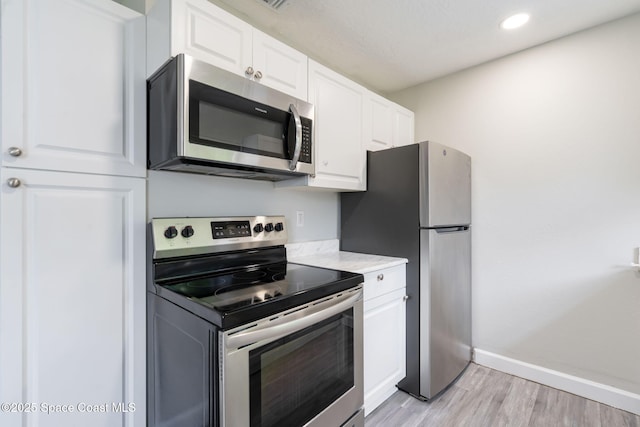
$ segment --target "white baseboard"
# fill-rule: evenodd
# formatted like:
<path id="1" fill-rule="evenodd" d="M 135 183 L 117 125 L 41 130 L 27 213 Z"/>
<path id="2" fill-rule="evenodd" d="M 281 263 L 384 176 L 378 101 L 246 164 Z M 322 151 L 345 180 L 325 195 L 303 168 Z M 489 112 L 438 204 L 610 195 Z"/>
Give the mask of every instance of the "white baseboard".
<path id="1" fill-rule="evenodd" d="M 551 387 L 561 390 L 623 410 L 640 415 L 640 395 L 578 377 L 506 357 L 479 349 L 475 349 L 474 361 L 478 364 Z"/>

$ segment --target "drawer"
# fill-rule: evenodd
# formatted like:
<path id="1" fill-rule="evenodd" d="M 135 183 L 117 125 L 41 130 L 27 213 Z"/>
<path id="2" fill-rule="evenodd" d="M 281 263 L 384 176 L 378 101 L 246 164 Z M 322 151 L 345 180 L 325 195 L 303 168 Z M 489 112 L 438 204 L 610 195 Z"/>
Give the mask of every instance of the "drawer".
<path id="1" fill-rule="evenodd" d="M 364 301 L 380 296 L 398 289 L 406 288 L 406 264 L 396 266 L 379 270 L 364 274 Z"/>

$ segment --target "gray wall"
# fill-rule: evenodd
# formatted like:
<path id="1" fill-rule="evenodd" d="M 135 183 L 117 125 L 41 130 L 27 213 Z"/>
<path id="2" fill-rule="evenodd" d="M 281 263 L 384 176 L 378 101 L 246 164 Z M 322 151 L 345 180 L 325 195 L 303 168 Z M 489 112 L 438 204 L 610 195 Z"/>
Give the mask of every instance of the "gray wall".
<path id="1" fill-rule="evenodd" d="M 221 216 L 285 215 L 287 221 L 289 242 L 298 242 L 338 238 L 339 216 L 339 193 L 274 188 L 274 184 L 270 182 L 161 171 L 149 171 L 148 184 L 148 217 Z M 303 211 L 305 219 L 303 228 L 296 225 L 296 211 Z"/>
<path id="2" fill-rule="evenodd" d="M 118 3 L 122 4 L 126 6 L 143 14 L 145 14 L 147 9 L 146 8 L 146 1 L 144 0 L 112 0 Z M 151 0 L 147 1 L 151 2 Z"/>
<path id="3" fill-rule="evenodd" d="M 640 274 L 629 266 L 640 239 L 640 15 L 635 15 L 395 94 L 392 98 L 416 112 L 416 138 L 448 144 L 469 153 L 473 159 L 473 342 L 480 349 L 640 394 Z"/>

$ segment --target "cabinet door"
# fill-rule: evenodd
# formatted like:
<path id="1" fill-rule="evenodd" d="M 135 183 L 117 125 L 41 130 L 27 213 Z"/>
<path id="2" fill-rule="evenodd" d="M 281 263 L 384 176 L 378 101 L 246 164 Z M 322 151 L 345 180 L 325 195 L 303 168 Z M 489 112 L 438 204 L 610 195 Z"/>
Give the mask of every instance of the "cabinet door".
<path id="1" fill-rule="evenodd" d="M 196 58 L 239 75 L 243 75 L 252 62 L 252 27 L 248 24 L 205 0 L 173 0 L 172 17 L 172 44 L 171 55 L 174 56 L 180 53 L 186 53 Z"/>
<path id="2" fill-rule="evenodd" d="M 365 127 L 366 149 L 373 151 L 399 146 L 406 145 L 414 142 L 414 114 L 413 112 L 374 93 L 370 92 L 365 105 Z"/>
<path id="3" fill-rule="evenodd" d="M 415 142 L 414 137 L 414 125 L 415 121 L 413 112 L 397 104 L 394 113 L 394 128 L 393 146 L 401 146 L 411 144 Z"/>
<path id="4" fill-rule="evenodd" d="M 6 168 L 2 168 L 0 202 L 0 361 L 0 401 L 35 404 L 37 410 L 2 413 L 2 426 L 86 426 L 101 427 L 145 425 L 145 179 Z M 45 404 L 66 405 L 72 412 L 43 413 Z M 10 178 L 19 178 L 21 185 L 14 189 L 7 184 Z"/>
<path id="5" fill-rule="evenodd" d="M 110 0 L 3 0 L 1 23 L 2 57 L 2 166 L 133 176 L 146 176 L 145 120 L 146 87 L 145 82 L 145 17 Z"/>
<path id="6" fill-rule="evenodd" d="M 315 107 L 314 140 L 316 159 L 316 178 L 310 181 L 310 185 L 326 188 L 349 190 L 366 190 L 365 151 L 363 143 L 363 103 L 365 89 L 331 70 L 309 59 L 309 100 Z"/>
<path id="7" fill-rule="evenodd" d="M 394 112 L 392 103 L 384 98 L 374 93 L 369 91 L 365 103 L 365 110 L 364 123 L 366 147 L 367 150 L 374 151 L 393 147 L 394 133 Z"/>
<path id="8" fill-rule="evenodd" d="M 396 391 L 396 384 L 405 377 L 405 323 L 405 289 L 403 288 L 364 302 L 364 343 L 364 396 L 365 416 L 372 411 Z"/>
<path id="9" fill-rule="evenodd" d="M 254 79 L 265 85 L 303 100 L 307 100 L 308 73 L 307 56 L 258 30 L 253 29 L 253 57 Z"/>

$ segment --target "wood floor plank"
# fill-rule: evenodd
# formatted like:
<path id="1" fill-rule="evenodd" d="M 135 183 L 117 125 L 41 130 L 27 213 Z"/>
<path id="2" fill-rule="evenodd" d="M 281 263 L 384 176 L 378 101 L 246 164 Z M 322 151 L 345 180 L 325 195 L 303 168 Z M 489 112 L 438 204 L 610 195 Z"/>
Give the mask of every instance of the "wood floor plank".
<path id="1" fill-rule="evenodd" d="M 457 413 L 459 404 L 466 400 L 466 396 L 469 391 L 454 385 L 445 393 L 431 402 L 423 402 L 423 406 L 428 409 L 423 412 L 423 416 L 420 425 L 446 425 L 453 414 Z"/>
<path id="2" fill-rule="evenodd" d="M 421 401 L 401 391 L 397 391 L 385 402 L 368 416 L 365 421 L 365 427 L 549 427 L 553 426 L 600 427 L 640 427 L 640 416 L 613 408 L 587 399 L 478 365 L 472 363 L 460 378 L 440 396 L 428 402 Z"/>
<path id="3" fill-rule="evenodd" d="M 554 414 L 560 424 L 560 425 L 570 427 L 581 427 L 585 425 L 586 404 L 587 400 L 572 394 L 558 391 L 557 405 L 554 409 Z M 600 425 L 596 418 L 590 421 L 594 427 L 599 427 Z"/>
<path id="4" fill-rule="evenodd" d="M 405 425 L 405 422 L 408 417 L 406 406 L 410 404 L 412 397 L 402 392 L 396 392 L 373 412 L 367 416 L 365 421 L 367 426 L 398 426 Z"/>
<path id="5" fill-rule="evenodd" d="M 583 417 L 584 427 L 596 427 L 601 425 L 600 406 L 601 404 L 592 400 L 585 399 L 586 402 L 585 407 L 585 412 Z"/>
<path id="6" fill-rule="evenodd" d="M 601 424 L 602 426 L 631 427 L 638 427 L 640 424 L 640 416 L 628 412 L 615 409 L 606 405 L 600 404 Z"/>
<path id="7" fill-rule="evenodd" d="M 472 363 L 467 366 L 467 368 L 461 377 L 456 381 L 455 385 L 466 390 L 477 390 L 482 382 L 492 369 Z"/>
<path id="8" fill-rule="evenodd" d="M 449 419 L 450 425 L 461 426 L 480 426 L 491 425 L 505 398 L 513 377 L 494 370 L 489 370 L 483 381 L 478 384 L 482 392 L 466 393 L 466 399 L 460 403 L 457 414 Z"/>
<path id="9" fill-rule="evenodd" d="M 511 387 L 502 405 L 495 418 L 495 427 L 525 427 L 529 425 L 529 421 L 536 401 L 536 396 L 540 387 L 539 384 L 519 378 L 514 377 L 511 383 Z"/>
<path id="10" fill-rule="evenodd" d="M 555 389 L 541 385 L 536 396 L 536 399 L 529 423 L 530 426 L 557 426 L 561 425 L 554 410 L 558 405 L 559 391 Z"/>

